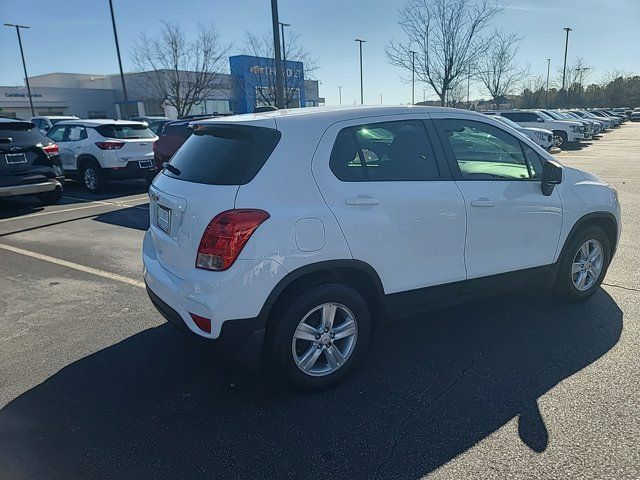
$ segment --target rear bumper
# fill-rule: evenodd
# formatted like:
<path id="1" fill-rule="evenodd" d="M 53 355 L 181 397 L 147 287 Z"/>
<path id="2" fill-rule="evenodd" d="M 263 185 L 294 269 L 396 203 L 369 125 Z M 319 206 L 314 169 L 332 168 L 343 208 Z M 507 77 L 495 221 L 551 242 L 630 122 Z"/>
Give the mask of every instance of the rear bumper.
<path id="1" fill-rule="evenodd" d="M 138 161 L 129 161 L 125 167 L 109 168 L 104 169 L 110 179 L 115 180 L 120 180 L 146 178 L 152 179 L 157 173 L 152 160 L 146 160 L 150 162 L 150 167 L 141 169 Z"/>
<path id="2" fill-rule="evenodd" d="M 31 195 L 49 192 L 62 187 L 61 183 L 55 179 L 50 179 L 48 181 L 34 184 L 18 185 L 0 187 L 0 197 L 8 197 L 24 195 Z"/>
<path id="3" fill-rule="evenodd" d="M 255 370 L 260 368 L 263 353 L 266 319 L 261 316 L 254 318 L 230 321 L 223 323 L 219 338 L 212 340 L 205 340 L 188 328 L 180 314 L 156 295 L 147 284 L 147 293 L 152 303 L 162 316 L 179 330 L 190 337 L 205 341 L 221 351 L 226 356 Z"/>
<path id="4" fill-rule="evenodd" d="M 197 337 L 216 345 L 228 356 L 255 369 L 260 364 L 268 308 L 264 308 L 273 289 L 286 273 L 278 263 L 270 260 L 237 260 L 233 267 L 225 271 L 215 272 L 187 268 L 182 279 L 165 269 L 158 257 L 167 254 L 156 250 L 151 234 L 148 230 L 143 240 L 143 275 L 151 300 L 162 315 L 180 330 L 192 336 Z M 201 330 L 194 321 L 191 313 L 211 320 L 211 333 Z"/>

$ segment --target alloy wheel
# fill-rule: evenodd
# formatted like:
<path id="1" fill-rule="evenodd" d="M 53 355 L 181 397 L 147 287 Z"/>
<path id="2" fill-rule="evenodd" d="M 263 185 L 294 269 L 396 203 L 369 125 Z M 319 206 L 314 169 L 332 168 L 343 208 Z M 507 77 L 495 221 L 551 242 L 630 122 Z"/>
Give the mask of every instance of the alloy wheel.
<path id="1" fill-rule="evenodd" d="M 309 311 L 302 319 L 295 330 L 292 341 L 292 353 L 296 366 L 304 373 L 311 376 L 325 376 L 333 373 L 345 364 L 353 352 L 357 341 L 358 331 L 357 321 L 353 313 L 344 305 L 334 302 L 321 304 Z"/>
<path id="2" fill-rule="evenodd" d="M 553 134 L 553 138 L 552 143 L 553 141 L 553 146 L 558 147 L 562 146 L 562 145 L 564 141 L 562 136 L 558 134 Z"/>
<path id="3" fill-rule="evenodd" d="M 86 186 L 90 191 L 96 190 L 98 185 L 98 178 L 96 173 L 93 168 L 90 167 L 85 169 L 83 178 Z"/>
<path id="4" fill-rule="evenodd" d="M 579 291 L 585 291 L 590 289 L 598 280 L 602 271 L 604 261 L 603 248 L 600 242 L 594 239 L 589 239 L 582 244 L 574 256 L 571 273 L 572 281 L 575 288 Z"/>

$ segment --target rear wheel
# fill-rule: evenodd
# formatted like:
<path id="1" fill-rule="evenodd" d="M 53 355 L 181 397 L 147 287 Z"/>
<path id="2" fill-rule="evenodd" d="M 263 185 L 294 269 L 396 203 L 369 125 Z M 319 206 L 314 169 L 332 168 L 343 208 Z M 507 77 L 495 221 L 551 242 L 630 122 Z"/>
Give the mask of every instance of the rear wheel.
<path id="1" fill-rule="evenodd" d="M 85 188 L 92 193 L 97 193 L 105 189 L 107 181 L 103 171 L 102 171 L 97 162 L 92 161 L 84 164 L 81 170 L 81 180 Z"/>
<path id="2" fill-rule="evenodd" d="M 562 298 L 569 301 L 577 301 L 585 299 L 594 294 L 601 284 L 606 274 L 610 261 L 610 244 L 607 236 L 602 229 L 594 225 L 585 227 L 576 233 L 567 246 L 561 260 L 556 281 L 556 293 Z"/>
<path id="3" fill-rule="evenodd" d="M 309 289 L 295 297 L 278 321 L 273 339 L 272 350 L 275 365 L 294 387 L 305 390 L 316 390 L 332 386 L 344 378 L 357 363 L 367 347 L 371 330 L 370 314 L 366 302 L 358 292 L 347 286 L 338 284 L 326 284 Z"/>

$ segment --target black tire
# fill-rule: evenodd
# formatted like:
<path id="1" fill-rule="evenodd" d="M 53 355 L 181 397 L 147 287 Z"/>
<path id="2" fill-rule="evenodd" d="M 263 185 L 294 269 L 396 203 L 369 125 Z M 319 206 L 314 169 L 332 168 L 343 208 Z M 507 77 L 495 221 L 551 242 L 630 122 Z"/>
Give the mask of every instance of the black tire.
<path id="1" fill-rule="evenodd" d="M 555 283 L 555 292 L 558 297 L 566 301 L 574 302 L 584 300 L 594 294 L 600 286 L 607 272 L 611 258 L 610 242 L 605 232 L 600 228 L 594 225 L 589 225 L 579 229 L 568 242 L 563 252 L 563 257 L 561 258 Z M 577 257 L 580 247 L 590 240 L 594 240 L 598 242 L 602 248 L 602 264 L 597 279 L 590 287 L 585 290 L 578 289 L 574 283 L 574 275 L 581 275 L 572 272 L 573 264 Z"/>
<path id="2" fill-rule="evenodd" d="M 86 190 L 92 193 L 98 193 L 104 190 L 107 184 L 107 179 L 104 173 L 96 161 L 88 161 L 83 164 L 80 174 L 80 180 Z"/>
<path id="3" fill-rule="evenodd" d="M 563 148 L 567 146 L 568 140 L 568 136 L 566 132 L 562 131 L 553 131 L 553 146 L 557 147 L 562 149 Z"/>
<path id="4" fill-rule="evenodd" d="M 290 298 L 290 302 L 286 308 L 282 309 L 276 324 L 274 333 L 272 337 L 271 350 L 274 365 L 279 373 L 283 375 L 288 382 L 296 388 L 305 391 L 315 391 L 327 388 L 336 384 L 345 378 L 359 361 L 367 348 L 371 333 L 371 318 L 367 304 L 361 295 L 353 289 L 345 285 L 337 284 L 323 284 L 301 292 Z M 294 334 L 303 318 L 314 309 L 326 303 L 334 303 L 346 308 L 352 313 L 357 325 L 357 333 L 355 337 L 353 349 L 344 362 L 332 372 L 319 376 L 313 376 L 302 371 L 298 366 L 294 358 L 293 346 Z M 330 365 L 325 350 L 333 348 L 332 344 L 321 345 L 322 339 L 315 342 L 304 340 L 297 340 L 302 343 L 301 351 L 305 350 L 309 352 L 316 347 L 320 350 L 318 364 Z"/>
<path id="5" fill-rule="evenodd" d="M 39 194 L 37 196 L 39 200 L 42 205 L 50 205 L 57 204 L 61 200 L 63 192 L 61 188 L 57 188 L 51 191 Z"/>

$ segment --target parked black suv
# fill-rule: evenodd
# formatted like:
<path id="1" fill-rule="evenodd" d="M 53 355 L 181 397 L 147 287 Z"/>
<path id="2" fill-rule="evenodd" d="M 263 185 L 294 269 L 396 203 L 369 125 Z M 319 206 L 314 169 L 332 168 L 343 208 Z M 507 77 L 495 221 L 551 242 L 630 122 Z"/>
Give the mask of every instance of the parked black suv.
<path id="1" fill-rule="evenodd" d="M 32 122 L 7 119 L 0 119 L 0 197 L 9 197 L 21 195 L 37 195 L 42 204 L 50 204 L 57 203 L 62 195 L 64 180 L 64 176 L 58 152 L 58 146 L 40 132 Z"/>

